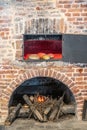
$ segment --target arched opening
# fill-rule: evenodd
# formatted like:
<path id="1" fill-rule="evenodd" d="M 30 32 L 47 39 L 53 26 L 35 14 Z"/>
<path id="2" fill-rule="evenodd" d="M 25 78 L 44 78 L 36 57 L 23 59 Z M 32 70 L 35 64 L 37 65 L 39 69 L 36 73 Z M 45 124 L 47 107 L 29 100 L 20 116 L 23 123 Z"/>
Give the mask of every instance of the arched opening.
<path id="1" fill-rule="evenodd" d="M 17 117 L 26 118 L 26 117 L 35 119 L 42 122 L 51 120 L 53 121 L 56 119 L 58 119 L 66 115 L 71 114 L 72 116 L 75 115 L 75 99 L 73 94 L 70 89 L 69 89 L 67 85 L 66 85 L 60 81 L 56 79 L 49 77 L 36 77 L 29 79 L 25 81 L 15 89 L 15 90 L 12 94 L 9 103 L 9 116 L 15 108 L 16 111 L 19 107 L 21 109 L 17 111 Z M 18 105 L 21 104 L 21 107 Z M 31 113 L 33 114 L 30 114 Z"/>
<path id="2" fill-rule="evenodd" d="M 64 102 L 64 103 L 68 104 L 72 104 L 70 103 L 75 102 L 75 99 L 73 94 L 69 88 L 67 87 L 69 86 L 67 86 L 60 81 L 49 77 L 34 77 L 36 78 L 32 78 L 25 81 L 19 86 L 16 88 L 11 97 L 9 103 L 9 108 L 10 106 L 14 106 L 17 105 L 19 102 L 23 104 L 26 102 L 23 100 L 23 96 L 24 94 L 31 95 L 35 95 L 39 93 L 40 95 L 51 96 L 55 99 L 56 98 L 61 97 L 65 91 L 64 100 L 63 98 Z"/>

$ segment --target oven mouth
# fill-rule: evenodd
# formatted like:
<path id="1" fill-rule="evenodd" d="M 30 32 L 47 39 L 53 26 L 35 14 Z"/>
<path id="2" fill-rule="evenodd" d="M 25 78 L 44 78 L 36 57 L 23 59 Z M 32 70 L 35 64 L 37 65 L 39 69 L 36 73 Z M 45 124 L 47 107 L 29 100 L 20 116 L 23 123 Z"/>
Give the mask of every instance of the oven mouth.
<path id="1" fill-rule="evenodd" d="M 24 81 L 21 85 L 17 87 L 15 91 L 14 91 L 12 95 L 9 103 L 9 107 L 12 106 L 13 106 L 17 105 L 20 101 L 21 100 L 22 105 L 24 104 L 23 95 L 27 94 L 28 95 L 34 95 L 32 96 L 39 94 L 39 95 L 48 96 L 48 97 L 50 96 L 54 99 L 62 96 L 63 94 L 64 93 L 65 93 L 64 100 L 65 103 L 68 104 L 71 102 L 75 102 L 74 96 L 73 95 L 69 88 L 64 84 L 60 81 L 49 77 L 34 77 L 36 78 L 32 78 Z"/>
<path id="2" fill-rule="evenodd" d="M 35 77 L 24 81 L 21 85 L 16 88 L 14 92 L 13 92 L 9 102 L 8 112 L 8 116 L 5 122 L 5 124 L 10 125 L 14 120 L 18 118 L 25 119 L 32 119 L 41 122 L 55 121 L 57 122 L 60 118 L 60 120 L 67 117 L 68 116 L 72 118 L 75 116 L 75 107 L 76 107 L 75 103 L 75 99 L 73 94 L 67 86 L 60 81 L 53 78 L 47 77 Z"/>
<path id="3" fill-rule="evenodd" d="M 57 61 L 62 59 L 62 34 L 24 34 L 23 37 L 23 61 L 33 62 L 35 61 L 39 62 L 37 61 Z"/>

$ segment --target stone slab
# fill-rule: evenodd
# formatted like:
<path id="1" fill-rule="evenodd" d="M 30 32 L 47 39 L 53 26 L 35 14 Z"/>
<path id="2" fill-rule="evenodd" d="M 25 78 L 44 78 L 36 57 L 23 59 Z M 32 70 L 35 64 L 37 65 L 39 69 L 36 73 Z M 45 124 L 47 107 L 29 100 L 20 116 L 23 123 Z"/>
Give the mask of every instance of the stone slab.
<path id="1" fill-rule="evenodd" d="M 10 126 L 2 126 L 1 125 L 0 130 L 87 130 L 87 121 L 77 121 L 77 119 L 68 119 L 64 121 L 54 122 L 50 122 L 52 121 L 45 123 L 40 123 L 33 120 L 23 119 L 19 119 L 15 120 L 13 124 Z"/>

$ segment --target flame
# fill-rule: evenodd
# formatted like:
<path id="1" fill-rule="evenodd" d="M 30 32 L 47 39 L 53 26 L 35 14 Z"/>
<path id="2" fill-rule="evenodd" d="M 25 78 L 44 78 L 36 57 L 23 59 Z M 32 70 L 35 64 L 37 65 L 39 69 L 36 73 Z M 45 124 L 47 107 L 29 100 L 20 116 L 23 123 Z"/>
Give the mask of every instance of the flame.
<path id="1" fill-rule="evenodd" d="M 41 103 L 45 101 L 45 97 L 43 96 L 38 96 L 37 99 L 37 101 Z"/>

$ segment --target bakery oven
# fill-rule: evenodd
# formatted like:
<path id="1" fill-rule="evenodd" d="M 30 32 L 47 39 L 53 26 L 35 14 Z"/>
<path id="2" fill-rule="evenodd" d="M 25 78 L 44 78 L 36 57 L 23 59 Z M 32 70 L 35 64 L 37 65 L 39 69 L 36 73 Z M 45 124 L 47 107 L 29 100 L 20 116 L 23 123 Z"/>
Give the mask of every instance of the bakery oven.
<path id="1" fill-rule="evenodd" d="M 34 34 L 36 35 L 32 34 L 34 35 L 30 34 L 24 34 L 23 37 L 24 41 L 23 48 L 23 59 L 26 61 L 33 61 L 31 60 L 36 61 L 42 61 L 47 60 L 45 61 L 54 60 L 58 60 L 62 59 L 62 35 L 60 34 L 46 34 L 48 35 L 43 34 L 39 35 L 41 34 Z"/>

